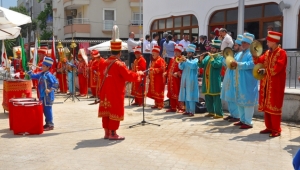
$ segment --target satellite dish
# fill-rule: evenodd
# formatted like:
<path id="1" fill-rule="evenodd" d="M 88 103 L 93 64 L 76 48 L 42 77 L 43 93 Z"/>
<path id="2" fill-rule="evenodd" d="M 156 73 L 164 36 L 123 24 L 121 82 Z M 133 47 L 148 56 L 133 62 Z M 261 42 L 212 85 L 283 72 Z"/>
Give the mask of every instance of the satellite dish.
<path id="1" fill-rule="evenodd" d="M 283 12 L 284 9 L 289 9 L 290 7 L 290 5 L 285 3 L 282 1 L 278 4 L 278 6 L 280 11 Z"/>

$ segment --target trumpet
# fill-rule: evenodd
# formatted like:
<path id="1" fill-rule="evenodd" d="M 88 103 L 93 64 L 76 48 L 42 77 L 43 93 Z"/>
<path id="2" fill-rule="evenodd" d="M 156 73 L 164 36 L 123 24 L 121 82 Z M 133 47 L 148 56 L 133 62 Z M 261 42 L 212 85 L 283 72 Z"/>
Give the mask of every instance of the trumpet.
<path id="1" fill-rule="evenodd" d="M 178 63 L 181 63 L 186 61 L 186 56 L 182 55 L 181 57 L 178 57 L 174 60 Z"/>

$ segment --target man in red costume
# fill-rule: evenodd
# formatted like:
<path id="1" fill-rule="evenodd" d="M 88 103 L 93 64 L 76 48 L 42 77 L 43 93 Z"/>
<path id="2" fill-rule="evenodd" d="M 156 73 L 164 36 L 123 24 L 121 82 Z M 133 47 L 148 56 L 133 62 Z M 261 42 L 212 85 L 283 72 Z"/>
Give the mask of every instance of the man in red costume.
<path id="1" fill-rule="evenodd" d="M 150 108 L 154 109 L 156 108 L 160 110 L 163 108 L 164 104 L 164 95 L 165 83 L 163 75 L 164 71 L 165 73 L 166 64 L 163 58 L 159 56 L 160 52 L 160 47 L 158 46 L 154 46 L 152 50 L 152 58 L 153 56 L 149 70 L 149 79 L 150 79 L 148 91 L 147 96 L 148 97 L 155 100 L 155 105 Z"/>
<path id="2" fill-rule="evenodd" d="M 136 82 L 141 80 L 139 75 L 143 75 L 143 72 L 139 71 L 135 73 L 129 70 L 128 69 L 125 64 L 121 61 L 120 56 L 121 58 L 122 41 L 111 40 L 111 56 L 104 62 L 102 67 L 99 70 L 101 82 L 99 88 L 99 99 L 100 101 L 99 106 L 98 117 L 102 117 L 102 125 L 105 131 L 104 139 L 117 140 L 122 140 L 126 138 L 119 136 L 115 131 L 119 129 L 120 121 L 124 120 L 124 108 L 125 86 L 125 81 Z M 115 30 L 116 25 L 112 30 Z"/>
<path id="3" fill-rule="evenodd" d="M 89 82 L 92 94 L 93 95 L 89 98 L 95 98 L 97 95 L 97 84 L 99 84 L 100 80 L 98 74 L 99 76 L 99 69 L 101 66 L 105 61 L 100 55 L 98 51 L 96 50 L 92 50 L 91 53 L 92 59 L 90 63 L 89 72 Z"/>
<path id="4" fill-rule="evenodd" d="M 260 131 L 260 133 L 265 134 L 270 134 L 270 137 L 275 137 L 280 136 L 281 132 L 281 127 L 280 127 L 284 95 L 286 74 L 287 59 L 287 55 L 285 50 L 281 49 L 279 45 L 280 38 L 283 34 L 269 30 L 267 38 L 267 43 L 269 50 L 265 52 L 265 54 L 261 56 L 253 56 L 253 60 L 255 64 L 259 63 L 263 64 L 263 68 L 259 69 L 258 73 L 266 76 L 260 80 L 259 103 L 258 111 L 265 112 L 264 117 L 266 128 L 265 130 Z"/>
<path id="5" fill-rule="evenodd" d="M 132 83 L 132 87 L 131 96 L 132 94 L 135 98 L 135 102 L 132 105 L 142 106 L 144 102 L 146 80 L 145 78 L 143 83 L 144 85 L 142 88 L 141 83 L 143 82 L 136 82 Z M 141 46 L 137 46 L 133 48 L 134 53 L 136 58 L 133 63 L 133 66 L 132 71 L 136 72 L 141 71 L 145 71 L 146 69 L 146 61 L 142 55 L 140 54 L 142 54 L 141 50 Z"/>
<path id="6" fill-rule="evenodd" d="M 20 73 L 20 79 L 24 79 L 25 75 L 24 70 L 22 64 L 21 54 L 21 50 L 18 48 L 16 52 L 15 51 L 16 57 L 13 61 L 14 71 L 16 73 Z"/>
<path id="7" fill-rule="evenodd" d="M 64 50 L 63 48 L 59 48 L 59 52 L 60 60 L 57 65 L 57 69 L 56 72 L 57 70 L 56 76 L 59 82 L 59 85 L 60 93 L 67 93 L 68 89 L 67 76 L 67 63 L 66 65 L 67 59 L 65 57 Z"/>
<path id="8" fill-rule="evenodd" d="M 172 58 L 170 60 L 167 72 L 164 73 L 164 76 L 167 76 L 168 91 L 167 96 L 169 99 L 171 108 L 166 111 L 167 112 L 176 112 L 178 108 L 178 112 L 180 113 L 183 113 L 184 109 L 183 110 L 183 105 L 182 103 L 178 101 L 178 97 L 180 89 L 180 85 L 181 81 L 182 70 L 179 69 L 178 64 L 176 61 L 178 58 L 181 58 L 181 53 L 183 49 L 183 46 L 180 44 L 176 44 L 175 47 L 174 52 L 175 56 Z"/>
<path id="9" fill-rule="evenodd" d="M 79 64 L 78 62 L 77 68 L 78 76 L 79 88 L 79 92 L 80 92 L 79 96 L 84 97 L 88 94 L 88 69 L 87 56 L 85 54 L 84 49 L 80 49 L 79 51 L 78 58 Z"/>

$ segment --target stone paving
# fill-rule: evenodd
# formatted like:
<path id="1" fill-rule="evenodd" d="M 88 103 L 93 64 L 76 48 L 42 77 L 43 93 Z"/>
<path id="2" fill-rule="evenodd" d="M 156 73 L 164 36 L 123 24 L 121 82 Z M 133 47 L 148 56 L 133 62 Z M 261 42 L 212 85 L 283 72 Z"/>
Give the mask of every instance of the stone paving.
<path id="1" fill-rule="evenodd" d="M 162 125 L 160 126 L 149 125 L 132 128 L 128 127 L 142 120 L 142 107 L 125 106 L 126 114 L 118 132 L 127 138 L 123 141 L 111 141 L 103 139 L 103 130 L 101 126 L 101 119 L 97 118 L 97 105 L 87 105 L 93 101 L 84 98 L 80 102 L 68 100 L 63 104 L 54 104 L 54 117 L 55 129 L 39 135 L 14 135 L 8 128 L 8 114 L 0 113 L 0 170 L 28 169 L 63 170 L 73 169 L 93 170 L 110 169 L 115 170 L 122 169 L 138 169 L 145 170 L 150 169 L 175 170 L 179 169 L 190 170 L 210 170 L 214 169 L 227 170 L 292 170 L 292 157 L 300 147 L 300 129 L 298 125 L 282 123 L 283 132 L 281 137 L 275 138 L 270 138 L 266 135 L 258 134 L 260 130 L 264 128 L 264 123 L 259 119 L 255 119 L 254 128 L 247 130 L 241 130 L 229 123 L 222 120 L 214 120 L 210 118 L 205 118 L 203 114 L 198 114 L 192 118 L 173 113 L 166 113 L 162 111 L 152 110 L 148 107 L 145 108 L 146 121 Z M 58 94 L 56 102 L 61 102 L 67 97 Z M 128 105 L 128 99 L 125 99 L 125 104 Z M 0 97 L 2 98 L 2 91 Z"/>

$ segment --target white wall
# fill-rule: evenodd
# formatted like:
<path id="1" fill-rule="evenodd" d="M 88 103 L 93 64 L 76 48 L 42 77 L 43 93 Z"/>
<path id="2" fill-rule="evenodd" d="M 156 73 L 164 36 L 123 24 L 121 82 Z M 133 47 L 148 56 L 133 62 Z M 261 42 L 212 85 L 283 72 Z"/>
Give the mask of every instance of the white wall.
<path id="1" fill-rule="evenodd" d="M 196 16 L 198 20 L 199 28 L 199 35 L 207 34 L 208 30 L 209 21 L 210 17 L 214 11 L 224 9 L 238 7 L 238 1 L 236 0 L 190 0 L 186 1 L 178 0 L 143 0 L 143 22 L 144 20 L 143 34 L 145 35 L 150 33 L 150 27 L 152 23 L 155 19 L 164 18 L 172 16 L 177 16 L 181 15 L 192 14 Z M 300 3 L 300 1 L 296 0 L 284 0 L 284 2 L 291 5 L 291 9 L 285 9 L 283 12 L 283 42 L 284 48 L 296 48 L 297 44 L 298 15 Z M 273 2 L 278 3 L 282 0 L 245 0 L 245 5 L 250 5 L 266 3 Z"/>

